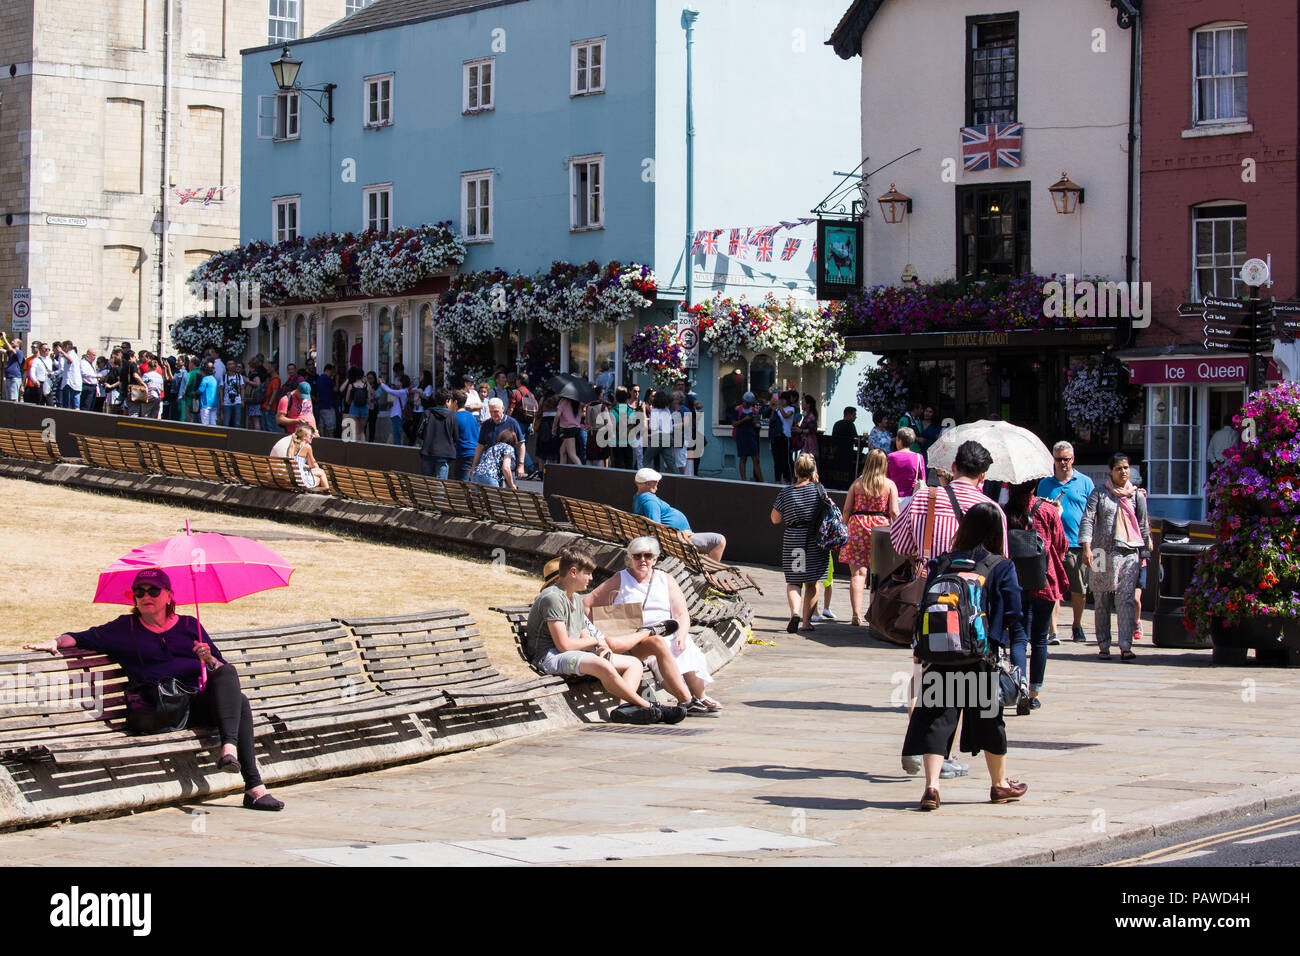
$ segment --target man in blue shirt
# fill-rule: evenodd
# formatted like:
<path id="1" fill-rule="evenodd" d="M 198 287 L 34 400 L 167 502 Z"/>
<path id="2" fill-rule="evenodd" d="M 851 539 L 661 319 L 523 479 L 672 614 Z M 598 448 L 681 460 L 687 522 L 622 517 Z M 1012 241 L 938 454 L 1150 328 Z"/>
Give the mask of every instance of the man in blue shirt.
<path id="1" fill-rule="evenodd" d="M 468 481 L 471 473 L 480 431 L 480 422 L 476 413 L 466 409 L 467 393 L 464 389 L 455 389 L 452 394 L 452 407 L 455 412 L 458 429 L 457 455 L 454 465 L 453 478 L 458 481 Z"/>
<path id="2" fill-rule="evenodd" d="M 1037 495 L 1055 504 L 1060 511 L 1062 523 L 1069 547 L 1064 563 L 1070 585 L 1073 616 L 1072 640 L 1082 643 L 1085 639 L 1081 624 L 1085 606 L 1087 582 L 1087 569 L 1082 557 L 1082 549 L 1078 542 L 1079 525 L 1089 497 L 1094 489 L 1094 483 L 1087 475 L 1074 471 L 1074 451 L 1070 443 L 1062 441 L 1053 446 L 1054 475 L 1041 479 L 1037 489 Z M 1060 644 L 1056 632 L 1056 606 L 1051 617 L 1052 627 L 1048 644 Z"/>
<path id="3" fill-rule="evenodd" d="M 696 549 L 720 561 L 726 546 L 726 539 L 722 534 L 709 532 L 692 532 L 689 523 L 682 512 L 672 507 L 656 495 L 656 491 L 662 478 L 661 474 L 649 468 L 642 468 L 633 475 L 637 490 L 633 505 L 634 513 L 686 533 Z"/>
<path id="4" fill-rule="evenodd" d="M 338 422 L 335 407 L 334 365 L 327 364 L 322 374 L 315 378 L 313 385 L 314 409 L 322 435 L 336 438 Z"/>

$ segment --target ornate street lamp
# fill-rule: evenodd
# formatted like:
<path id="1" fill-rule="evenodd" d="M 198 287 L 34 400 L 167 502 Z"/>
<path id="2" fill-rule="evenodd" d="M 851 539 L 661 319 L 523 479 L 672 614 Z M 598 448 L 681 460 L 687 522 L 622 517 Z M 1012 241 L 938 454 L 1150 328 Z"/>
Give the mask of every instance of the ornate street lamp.
<path id="1" fill-rule="evenodd" d="M 898 191 L 895 184 L 891 182 L 889 191 L 878 198 L 878 202 L 881 208 L 884 221 L 888 224 L 899 224 L 905 215 L 912 212 L 912 199 Z"/>
<path id="2" fill-rule="evenodd" d="M 1060 180 L 1049 188 L 1057 214 L 1074 214 L 1078 204 L 1084 202 L 1084 189 L 1069 179 L 1067 175 L 1063 170 Z"/>
<path id="3" fill-rule="evenodd" d="M 326 122 L 332 124 L 334 120 L 332 109 L 332 94 L 337 85 L 332 83 L 327 83 L 320 87 L 310 88 L 297 86 L 297 78 L 303 61 L 291 57 L 289 47 L 285 43 L 279 58 L 269 63 L 279 91 L 309 94 L 314 93 L 320 94 L 320 100 L 309 95 L 306 97 L 324 111 Z"/>

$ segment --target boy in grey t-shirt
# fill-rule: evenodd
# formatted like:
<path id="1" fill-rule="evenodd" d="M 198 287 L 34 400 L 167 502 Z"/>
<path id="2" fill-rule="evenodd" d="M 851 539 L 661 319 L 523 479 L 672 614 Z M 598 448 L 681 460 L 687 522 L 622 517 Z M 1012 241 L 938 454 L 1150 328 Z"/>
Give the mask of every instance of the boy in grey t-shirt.
<path id="1" fill-rule="evenodd" d="M 629 706 L 611 710 L 610 719 L 616 722 L 650 723 L 655 722 L 675 723 L 685 717 L 685 710 L 679 706 L 663 707 L 650 704 L 637 693 L 645 668 L 636 657 L 612 653 L 599 631 L 587 624 L 579 594 L 589 586 L 595 566 L 594 558 L 580 548 L 570 547 L 560 551 L 558 575 L 554 583 L 541 591 L 531 607 L 527 627 L 527 645 L 530 656 L 545 673 L 563 676 L 590 676 L 598 679 L 606 691 Z"/>

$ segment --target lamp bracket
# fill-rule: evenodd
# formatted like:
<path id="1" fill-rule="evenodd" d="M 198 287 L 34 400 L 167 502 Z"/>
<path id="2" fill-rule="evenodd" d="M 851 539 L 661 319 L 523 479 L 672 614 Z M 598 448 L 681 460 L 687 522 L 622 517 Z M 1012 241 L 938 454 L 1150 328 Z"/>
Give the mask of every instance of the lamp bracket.
<path id="1" fill-rule="evenodd" d="M 327 83 L 320 87 L 303 87 L 296 84 L 287 92 L 294 92 L 306 95 L 308 99 L 320 108 L 325 115 L 325 122 L 331 125 L 334 121 L 332 106 L 333 91 L 337 88 L 337 84 Z M 310 94 L 319 94 L 319 98 Z"/>

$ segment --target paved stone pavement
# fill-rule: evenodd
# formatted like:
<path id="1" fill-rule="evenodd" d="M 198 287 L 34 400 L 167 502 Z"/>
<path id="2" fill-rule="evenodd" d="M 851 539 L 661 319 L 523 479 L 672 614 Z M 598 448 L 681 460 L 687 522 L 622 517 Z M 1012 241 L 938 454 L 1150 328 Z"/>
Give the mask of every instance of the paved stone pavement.
<path id="1" fill-rule="evenodd" d="M 943 782 L 941 811 L 917 812 L 921 783 L 902 773 L 898 754 L 907 717 L 897 701 L 910 667 L 907 652 L 871 641 L 860 628 L 828 624 L 811 634 L 785 635 L 784 587 L 777 572 L 758 569 L 763 588 L 754 635 L 777 646 L 752 645 L 720 674 L 713 694 L 726 705 L 721 717 L 692 719 L 673 727 L 588 726 L 372 773 L 283 787 L 276 792 L 289 806 L 279 815 L 247 812 L 234 797 L 189 806 L 0 835 L 0 859 L 16 864 L 313 865 L 295 850 L 554 836 L 638 834 L 661 829 L 746 828 L 818 842 L 771 841 L 786 848 L 634 859 L 637 864 L 768 864 L 1047 861 L 1053 853 L 1100 838 L 1146 834 L 1240 806 L 1284 805 L 1300 795 L 1299 759 L 1300 672 L 1274 669 L 1210 667 L 1208 651 L 1159 650 L 1143 640 L 1138 664 L 1096 661 L 1094 644 L 1052 647 L 1042 708 L 1029 717 L 1008 717 L 1010 774 L 1029 783 L 1028 797 L 1016 804 L 991 806 L 982 759 L 971 759 L 971 776 Z M 832 607 L 847 619 L 847 591 L 839 591 Z"/>

